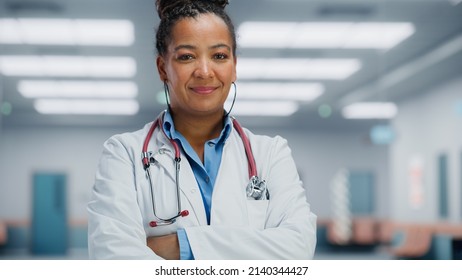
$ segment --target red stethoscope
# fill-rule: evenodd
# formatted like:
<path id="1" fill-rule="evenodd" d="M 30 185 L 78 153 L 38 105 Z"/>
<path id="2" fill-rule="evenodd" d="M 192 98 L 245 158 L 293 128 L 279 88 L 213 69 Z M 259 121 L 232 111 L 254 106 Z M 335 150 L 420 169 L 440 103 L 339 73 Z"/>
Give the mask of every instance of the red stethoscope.
<path id="1" fill-rule="evenodd" d="M 144 141 L 142 152 L 142 162 L 148 178 L 150 185 L 151 200 L 153 208 L 153 213 L 157 221 L 150 221 L 149 226 L 154 227 L 173 224 L 177 218 L 188 216 L 190 211 L 186 210 L 181 210 L 181 205 L 179 181 L 179 174 L 181 158 L 180 149 L 178 143 L 174 140 L 168 137 L 163 128 L 163 118 L 166 111 L 153 122 L 147 135 Z M 177 202 L 177 214 L 169 218 L 162 218 L 158 216 L 156 209 L 155 197 L 150 171 L 151 163 L 155 162 L 152 153 L 148 152 L 148 146 L 151 138 L 154 132 L 157 127 L 159 127 L 165 138 L 169 140 L 175 151 L 174 161 L 175 167 L 175 179 Z M 250 143 L 242 128 L 238 122 L 234 117 L 232 117 L 233 126 L 236 130 L 241 138 L 243 143 L 248 163 L 249 182 L 246 188 L 246 194 L 248 198 L 252 198 L 256 200 L 262 200 L 269 199 L 269 193 L 268 193 L 265 181 L 260 179 L 257 175 L 256 166 Z"/>

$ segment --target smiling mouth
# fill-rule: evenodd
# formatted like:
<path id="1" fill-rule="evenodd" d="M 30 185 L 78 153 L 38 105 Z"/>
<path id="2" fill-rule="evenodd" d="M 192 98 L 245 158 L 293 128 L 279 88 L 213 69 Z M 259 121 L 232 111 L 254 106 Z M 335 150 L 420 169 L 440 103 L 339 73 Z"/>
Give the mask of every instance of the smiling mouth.
<path id="1" fill-rule="evenodd" d="M 192 87 L 191 90 L 198 94 L 207 95 L 205 94 L 210 94 L 217 89 L 217 87 L 207 86 L 201 86 L 197 87 Z"/>

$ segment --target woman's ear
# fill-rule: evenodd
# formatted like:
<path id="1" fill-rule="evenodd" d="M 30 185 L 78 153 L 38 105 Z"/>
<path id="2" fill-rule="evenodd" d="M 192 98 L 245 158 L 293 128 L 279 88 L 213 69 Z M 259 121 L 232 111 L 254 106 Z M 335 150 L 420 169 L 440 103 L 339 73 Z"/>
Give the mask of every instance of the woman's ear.
<path id="1" fill-rule="evenodd" d="M 161 81 L 166 81 L 167 79 L 168 81 L 167 76 L 165 69 L 165 62 L 162 56 L 158 56 L 156 60 L 157 69 L 160 77 Z"/>

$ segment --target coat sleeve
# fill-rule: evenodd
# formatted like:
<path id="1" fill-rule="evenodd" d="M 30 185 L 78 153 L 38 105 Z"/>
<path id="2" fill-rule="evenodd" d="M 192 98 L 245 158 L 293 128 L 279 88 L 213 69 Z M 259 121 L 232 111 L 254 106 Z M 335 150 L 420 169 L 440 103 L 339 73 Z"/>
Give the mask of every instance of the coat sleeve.
<path id="1" fill-rule="evenodd" d="M 270 149 L 257 145 L 253 145 L 254 154 L 264 155 L 257 162 L 257 166 L 265 166 L 265 176 L 271 196 L 266 213 L 264 229 L 258 229 L 251 226 L 204 226 L 185 228 L 195 259 L 312 259 L 314 254 L 316 242 L 316 216 L 310 211 L 310 207 L 306 199 L 306 193 L 298 174 L 297 169 L 286 140 L 280 137 L 276 137 Z M 263 151 L 257 149 L 268 149 Z"/>
<path id="2" fill-rule="evenodd" d="M 92 192 L 92 198 L 87 207 L 88 213 L 88 243 L 89 255 L 91 259 L 160 259 L 146 244 L 146 234 L 143 227 L 141 213 L 137 201 L 135 183 L 134 166 L 129 152 L 123 144 L 119 141 L 117 137 L 113 137 L 105 142 L 103 151 L 96 174 L 95 183 Z"/>

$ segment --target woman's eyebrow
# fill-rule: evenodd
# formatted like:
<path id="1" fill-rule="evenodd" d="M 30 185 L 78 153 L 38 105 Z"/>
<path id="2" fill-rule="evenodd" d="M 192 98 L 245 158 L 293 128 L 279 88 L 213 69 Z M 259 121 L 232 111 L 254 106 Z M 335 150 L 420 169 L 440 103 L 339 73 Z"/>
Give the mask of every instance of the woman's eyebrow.
<path id="1" fill-rule="evenodd" d="M 230 52 L 231 48 L 231 47 L 226 44 L 222 43 L 214 45 L 210 47 L 209 48 L 209 49 L 213 49 L 224 48 L 228 49 Z"/>
<path id="2" fill-rule="evenodd" d="M 174 50 L 175 52 L 181 49 L 195 50 L 196 48 L 195 46 L 186 44 L 181 44 L 183 45 L 179 45 L 174 48 Z"/>
<path id="3" fill-rule="evenodd" d="M 198 48 L 192 45 L 186 44 L 182 44 L 177 46 L 174 49 L 175 52 L 181 49 L 194 50 Z M 209 47 L 209 49 L 213 49 L 224 48 L 228 49 L 230 52 L 231 48 L 229 45 L 222 43 L 220 43 Z"/>

